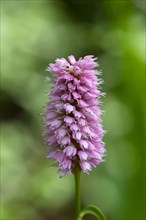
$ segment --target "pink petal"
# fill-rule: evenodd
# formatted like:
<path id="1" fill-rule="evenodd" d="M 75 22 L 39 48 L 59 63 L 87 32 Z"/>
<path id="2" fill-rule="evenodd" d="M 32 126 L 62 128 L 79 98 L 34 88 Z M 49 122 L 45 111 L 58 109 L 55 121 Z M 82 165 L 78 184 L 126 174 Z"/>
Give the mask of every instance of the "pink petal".
<path id="1" fill-rule="evenodd" d="M 85 161 L 80 161 L 80 164 L 81 168 L 83 171 L 84 172 L 89 173 L 87 172 L 91 171 L 92 168 L 91 167 L 90 163 L 89 163 Z"/>
<path id="2" fill-rule="evenodd" d="M 71 124 L 70 128 L 72 131 L 76 131 L 79 130 L 78 126 L 75 124 Z"/>
<path id="3" fill-rule="evenodd" d="M 51 123 L 50 127 L 53 129 L 59 128 L 61 126 L 62 122 L 61 120 L 55 120 Z"/>
<path id="4" fill-rule="evenodd" d="M 78 99 L 82 97 L 81 96 L 79 93 L 75 92 L 72 93 L 72 94 L 74 98 L 74 99 Z"/>
<path id="5" fill-rule="evenodd" d="M 81 140 L 81 135 L 82 137 L 81 132 L 76 132 L 75 136 L 77 140 Z"/>
<path id="6" fill-rule="evenodd" d="M 68 146 L 63 150 L 64 154 L 65 152 L 67 156 L 71 157 L 76 155 L 77 149 L 72 145 Z"/>
<path id="7" fill-rule="evenodd" d="M 80 140 L 80 143 L 79 141 L 81 148 L 86 149 L 88 149 L 88 142 L 85 140 Z"/>
<path id="8" fill-rule="evenodd" d="M 67 104 L 64 105 L 64 109 L 65 109 L 67 113 L 69 113 L 73 112 L 73 111 L 75 107 L 67 103 Z"/>
<path id="9" fill-rule="evenodd" d="M 88 156 L 88 154 L 84 151 L 78 151 L 78 155 L 81 161 L 82 160 L 87 160 Z"/>
<path id="10" fill-rule="evenodd" d="M 65 122 L 69 125 L 73 123 L 74 122 L 74 118 L 70 117 L 71 116 L 66 116 L 64 119 Z"/>
<path id="11" fill-rule="evenodd" d="M 68 55 L 68 59 L 71 64 L 75 64 L 76 60 L 74 56 L 73 55 L 70 55 L 69 57 Z"/>

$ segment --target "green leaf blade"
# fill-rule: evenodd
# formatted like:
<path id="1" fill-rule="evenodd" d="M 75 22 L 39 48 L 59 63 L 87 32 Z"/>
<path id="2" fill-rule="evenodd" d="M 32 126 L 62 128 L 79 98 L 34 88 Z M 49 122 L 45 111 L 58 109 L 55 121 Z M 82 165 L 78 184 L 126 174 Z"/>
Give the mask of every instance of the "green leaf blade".
<path id="1" fill-rule="evenodd" d="M 100 209 L 93 205 L 89 205 L 89 206 L 81 211 L 79 216 L 77 220 L 82 220 L 85 215 L 89 214 L 94 216 L 99 220 L 106 220 L 106 217 L 105 216 Z"/>

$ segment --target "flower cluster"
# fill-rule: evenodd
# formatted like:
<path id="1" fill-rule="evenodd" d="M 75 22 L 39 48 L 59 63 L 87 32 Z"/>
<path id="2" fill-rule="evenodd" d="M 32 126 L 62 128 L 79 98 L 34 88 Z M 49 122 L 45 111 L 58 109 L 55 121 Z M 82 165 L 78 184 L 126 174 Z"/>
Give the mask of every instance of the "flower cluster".
<path id="1" fill-rule="evenodd" d="M 98 78 L 99 72 L 94 69 L 98 65 L 93 56 L 89 55 L 76 61 L 73 55 L 68 57 L 68 62 L 65 58 L 56 59 L 55 64 L 50 64 L 47 70 L 56 76 L 52 79 L 53 86 L 49 95 L 49 101 L 46 106 L 44 116 L 44 123 L 45 129 L 44 133 L 45 139 L 45 143 L 48 147 L 47 158 L 56 160 L 61 176 L 63 176 L 67 173 L 73 173 L 75 166 L 79 166 L 82 171 L 87 173 L 98 164 L 102 162 L 105 151 L 102 140 L 104 132 L 102 126 L 101 116 L 102 112 L 100 108 L 100 102 L 99 98 L 102 94 L 99 89 L 100 81 Z"/>

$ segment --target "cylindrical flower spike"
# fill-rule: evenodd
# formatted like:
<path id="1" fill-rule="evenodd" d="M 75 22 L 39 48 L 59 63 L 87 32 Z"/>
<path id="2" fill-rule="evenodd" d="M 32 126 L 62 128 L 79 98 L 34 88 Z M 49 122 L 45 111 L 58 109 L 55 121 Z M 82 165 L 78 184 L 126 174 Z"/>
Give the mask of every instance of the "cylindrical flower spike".
<path id="1" fill-rule="evenodd" d="M 97 70 L 93 69 L 98 65 L 92 55 L 86 56 L 76 61 L 73 55 L 68 57 L 69 63 L 65 58 L 57 59 L 54 64 L 50 64 L 47 70 L 55 75 L 52 81 L 53 85 L 49 97 L 50 101 L 46 105 L 44 116 L 44 122 L 45 130 L 44 134 L 45 138 L 45 144 L 48 145 L 48 151 L 47 158 L 55 159 L 58 165 L 60 175 L 63 176 L 69 173 L 73 173 L 76 165 L 80 167 L 81 171 L 88 173 L 93 167 L 102 162 L 105 151 L 104 144 L 102 140 L 104 133 L 102 126 L 100 103 L 99 98 L 102 94 L 99 88 L 101 82 L 98 77 L 99 73 Z"/>

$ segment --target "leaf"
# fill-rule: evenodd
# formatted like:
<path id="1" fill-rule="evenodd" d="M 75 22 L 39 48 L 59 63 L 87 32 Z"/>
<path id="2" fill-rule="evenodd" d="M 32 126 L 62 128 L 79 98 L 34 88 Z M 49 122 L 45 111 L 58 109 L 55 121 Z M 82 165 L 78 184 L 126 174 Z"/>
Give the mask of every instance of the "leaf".
<path id="1" fill-rule="evenodd" d="M 85 215 L 90 214 L 94 216 L 99 220 L 106 220 L 106 218 L 100 209 L 93 205 L 89 205 L 89 206 L 81 211 L 78 218 L 76 219 L 78 220 L 82 220 Z"/>

